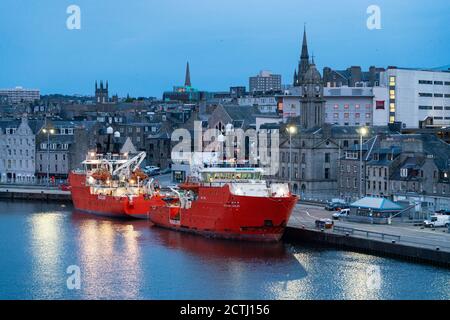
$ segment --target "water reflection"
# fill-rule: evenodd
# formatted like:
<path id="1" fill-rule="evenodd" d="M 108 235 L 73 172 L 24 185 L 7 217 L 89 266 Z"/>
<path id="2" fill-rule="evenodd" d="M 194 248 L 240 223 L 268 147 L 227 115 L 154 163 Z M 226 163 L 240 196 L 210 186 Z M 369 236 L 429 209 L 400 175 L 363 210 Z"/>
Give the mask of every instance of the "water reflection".
<path id="1" fill-rule="evenodd" d="M 42 295 L 46 298 L 58 296 L 62 290 L 60 278 L 64 266 L 61 265 L 62 251 L 64 238 L 63 217 L 56 212 L 48 212 L 44 213 L 39 213 L 31 215 L 28 220 L 30 233 L 30 250 L 32 262 L 32 272 L 34 281 L 38 287 L 43 288 Z"/>
<path id="2" fill-rule="evenodd" d="M 78 248 L 77 253 L 82 275 L 82 287 L 83 295 L 87 298 L 95 299 L 110 298 L 119 298 L 128 299 L 139 298 L 140 294 L 140 283 L 143 276 L 138 242 L 139 232 L 134 229 L 133 225 L 124 222 L 104 219 L 86 215 L 78 212 L 73 212 L 72 217 L 73 223 L 77 226 L 78 238 Z"/>
<path id="3" fill-rule="evenodd" d="M 0 202 L 0 247 L 2 255 L 0 262 L 0 299 L 223 299 L 450 299 L 450 270 L 367 255 L 335 250 L 306 244 L 274 244 L 252 243 L 219 240 L 152 227 L 145 221 L 118 221 L 72 212 L 71 206 L 64 208 L 56 204 L 24 202 Z M 78 265 L 81 270 L 81 290 L 69 290 L 66 285 L 67 276 L 66 270 L 69 265 Z M 368 287 L 368 267 L 380 267 L 381 286 L 373 288 Z"/>

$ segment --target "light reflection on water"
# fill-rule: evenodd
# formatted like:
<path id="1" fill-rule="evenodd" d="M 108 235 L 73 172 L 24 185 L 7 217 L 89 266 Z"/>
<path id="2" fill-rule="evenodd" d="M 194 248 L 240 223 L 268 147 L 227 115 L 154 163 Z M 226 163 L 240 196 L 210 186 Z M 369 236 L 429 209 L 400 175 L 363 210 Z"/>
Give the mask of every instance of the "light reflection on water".
<path id="1" fill-rule="evenodd" d="M 450 270 L 415 264 L 362 254 L 339 251 L 306 245 L 276 244 L 257 244 L 216 240 L 150 227 L 146 221 L 117 221 L 71 212 L 71 208 L 55 204 L 0 202 L 0 248 L 2 255 L 0 262 L 0 298 L 35 299 L 450 299 Z M 78 265 L 81 270 L 81 290 L 69 290 L 66 285 L 67 276 L 66 270 L 69 265 Z M 367 286 L 368 277 L 367 269 L 374 266 L 380 267 L 380 289 L 374 289 Z"/>

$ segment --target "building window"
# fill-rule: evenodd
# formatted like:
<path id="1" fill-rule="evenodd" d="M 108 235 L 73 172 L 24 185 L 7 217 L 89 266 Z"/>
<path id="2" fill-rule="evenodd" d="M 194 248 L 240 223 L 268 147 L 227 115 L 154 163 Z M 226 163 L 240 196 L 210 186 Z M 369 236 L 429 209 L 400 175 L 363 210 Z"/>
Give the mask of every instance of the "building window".
<path id="1" fill-rule="evenodd" d="M 400 171 L 400 176 L 404 178 L 407 177 L 408 177 L 408 169 L 406 168 L 402 168 Z"/>
<path id="2" fill-rule="evenodd" d="M 389 96 L 391 100 L 395 100 L 396 96 L 395 94 L 395 90 L 389 90 Z"/>
<path id="3" fill-rule="evenodd" d="M 396 77 L 394 76 L 390 76 L 389 79 L 389 86 L 393 86 L 392 87 L 396 86 Z"/>
<path id="4" fill-rule="evenodd" d="M 330 170 L 329 168 L 325 168 L 324 175 L 324 176 L 327 181 L 330 177 Z"/>
<path id="5" fill-rule="evenodd" d="M 330 153 L 325 153 L 325 163 L 330 163 Z"/>

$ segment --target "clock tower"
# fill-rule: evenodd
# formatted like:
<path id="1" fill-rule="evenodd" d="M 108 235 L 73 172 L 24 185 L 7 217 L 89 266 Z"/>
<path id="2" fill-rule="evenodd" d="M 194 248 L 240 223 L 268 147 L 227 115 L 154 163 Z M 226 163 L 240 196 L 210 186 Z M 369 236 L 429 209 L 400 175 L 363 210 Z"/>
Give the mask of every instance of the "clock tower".
<path id="1" fill-rule="evenodd" d="M 324 90 L 321 76 L 314 63 L 313 60 L 304 76 L 302 84 L 302 96 L 300 100 L 301 104 L 300 115 L 301 127 L 304 129 L 309 129 L 322 127 L 325 122 L 325 116 L 324 112 L 325 108 L 325 102 L 323 95 Z"/>

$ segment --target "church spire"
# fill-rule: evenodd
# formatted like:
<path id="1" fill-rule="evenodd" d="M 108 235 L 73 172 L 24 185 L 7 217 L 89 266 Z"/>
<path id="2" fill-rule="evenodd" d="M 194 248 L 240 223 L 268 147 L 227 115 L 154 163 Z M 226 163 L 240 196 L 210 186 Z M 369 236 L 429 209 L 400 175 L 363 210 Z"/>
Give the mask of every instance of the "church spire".
<path id="1" fill-rule="evenodd" d="M 306 30 L 306 24 L 304 28 L 304 29 L 302 46 L 300 59 L 298 67 L 297 82 L 297 86 L 299 86 L 302 84 L 304 76 L 309 68 L 310 64 L 308 49 L 307 39 Z"/>
<path id="2" fill-rule="evenodd" d="M 296 86 L 298 81 L 297 77 L 298 78 L 297 74 L 297 70 L 296 68 L 294 72 L 293 85 Z"/>
<path id="3" fill-rule="evenodd" d="M 304 30 L 303 39 L 301 55 L 301 59 L 305 59 L 309 60 L 308 46 L 307 43 L 306 26 L 306 24 L 305 23 Z"/>
<path id="4" fill-rule="evenodd" d="M 186 69 L 185 82 L 185 86 L 187 87 L 191 87 L 190 70 L 189 66 L 189 62 L 187 62 Z"/>

